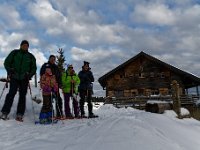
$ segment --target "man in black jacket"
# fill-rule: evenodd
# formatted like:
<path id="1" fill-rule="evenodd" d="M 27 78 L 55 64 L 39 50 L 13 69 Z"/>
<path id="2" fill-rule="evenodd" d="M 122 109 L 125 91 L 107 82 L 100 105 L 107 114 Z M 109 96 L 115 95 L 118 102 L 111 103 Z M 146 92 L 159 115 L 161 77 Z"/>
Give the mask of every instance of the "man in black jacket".
<path id="1" fill-rule="evenodd" d="M 86 117 L 85 114 L 84 107 L 85 99 L 88 103 L 88 117 L 90 118 L 99 117 L 95 115 L 94 116 L 93 111 L 92 99 L 93 89 L 92 82 L 94 82 L 94 78 L 92 72 L 91 73 L 91 68 L 89 66 L 89 62 L 84 61 L 84 65 L 82 66 L 82 70 L 80 71 L 78 75 L 80 79 L 79 91 L 80 93 L 80 105 L 81 117 Z"/>
<path id="2" fill-rule="evenodd" d="M 43 64 L 40 70 L 40 78 L 45 72 L 46 68 L 50 67 L 52 71 L 52 74 L 56 76 L 56 80 L 58 84 L 58 85 L 60 89 L 62 85 L 61 82 L 61 73 L 57 65 L 55 64 L 56 58 L 54 55 L 50 55 L 48 62 Z M 62 98 L 60 96 L 59 89 L 57 93 L 55 93 L 56 95 L 56 115 L 57 119 L 61 119 L 63 117 L 62 102 Z"/>

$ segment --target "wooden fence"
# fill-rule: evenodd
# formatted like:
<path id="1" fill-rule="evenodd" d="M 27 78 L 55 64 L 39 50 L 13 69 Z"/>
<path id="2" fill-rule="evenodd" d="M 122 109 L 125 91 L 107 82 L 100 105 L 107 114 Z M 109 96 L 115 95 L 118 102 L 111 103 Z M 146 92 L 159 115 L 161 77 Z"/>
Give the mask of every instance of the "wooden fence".
<path id="1" fill-rule="evenodd" d="M 106 103 L 110 103 L 117 107 L 117 108 L 124 107 L 132 107 L 140 109 L 144 109 L 147 103 L 148 100 L 148 102 L 159 101 L 163 101 L 172 103 L 172 96 L 170 95 L 164 96 L 156 95 L 154 96 L 144 96 L 126 97 L 117 97 L 107 98 L 105 102 Z M 199 100 L 199 96 L 195 95 L 180 95 L 181 106 L 195 105 L 196 101 Z"/>

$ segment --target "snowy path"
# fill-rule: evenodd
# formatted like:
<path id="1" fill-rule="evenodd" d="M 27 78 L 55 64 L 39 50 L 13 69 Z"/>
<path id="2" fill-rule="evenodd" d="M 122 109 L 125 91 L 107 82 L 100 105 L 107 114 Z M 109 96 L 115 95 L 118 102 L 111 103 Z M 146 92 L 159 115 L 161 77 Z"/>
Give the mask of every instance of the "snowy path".
<path id="1" fill-rule="evenodd" d="M 133 109 L 117 109 L 108 105 L 109 106 L 104 106 L 96 112 L 101 116 L 98 118 L 92 119 L 88 119 L 66 120 L 53 125 L 34 125 L 29 119 L 23 123 L 19 123 L 14 120 L 4 121 L 0 120 L 0 149 L 3 150 L 54 150 L 56 149 L 61 150 L 78 150 L 82 149 L 89 150 L 109 150 L 113 149 L 118 150 L 130 149 L 143 150 L 186 150 L 191 149 L 190 145 L 194 145 L 191 150 L 199 150 L 200 144 L 199 140 L 200 124 L 199 122 L 193 119 L 179 120 L 169 115 L 162 115 L 149 113 Z"/>

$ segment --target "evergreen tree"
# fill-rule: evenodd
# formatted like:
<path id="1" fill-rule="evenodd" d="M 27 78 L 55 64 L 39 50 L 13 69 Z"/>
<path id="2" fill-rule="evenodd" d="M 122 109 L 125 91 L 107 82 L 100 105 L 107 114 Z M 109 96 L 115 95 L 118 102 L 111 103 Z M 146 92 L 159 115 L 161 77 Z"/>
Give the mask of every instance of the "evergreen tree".
<path id="1" fill-rule="evenodd" d="M 60 49 L 57 51 L 59 55 L 55 57 L 57 57 L 57 62 L 56 62 L 61 73 L 62 72 L 65 70 L 64 67 L 64 62 L 66 61 L 64 56 L 64 52 L 62 48 L 58 48 Z"/>

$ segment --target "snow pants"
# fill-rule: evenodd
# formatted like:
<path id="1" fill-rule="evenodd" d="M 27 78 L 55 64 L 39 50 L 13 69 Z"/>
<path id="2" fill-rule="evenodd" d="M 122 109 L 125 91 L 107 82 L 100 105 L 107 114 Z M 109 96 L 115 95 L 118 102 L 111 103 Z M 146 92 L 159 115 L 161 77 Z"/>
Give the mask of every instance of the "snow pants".
<path id="1" fill-rule="evenodd" d="M 2 113 L 9 114 L 14 100 L 14 98 L 18 90 L 19 90 L 19 98 L 17 107 L 17 111 L 16 114 L 19 115 L 23 116 L 25 112 L 26 104 L 26 96 L 27 92 L 28 84 L 29 83 L 27 79 L 21 80 L 19 80 L 11 78 L 10 83 L 10 88 L 8 94 L 6 96 L 4 104 L 1 111 Z"/>
<path id="2" fill-rule="evenodd" d="M 89 116 L 91 114 L 93 114 L 93 110 L 92 99 L 92 90 L 84 90 L 82 89 L 78 92 L 80 92 L 80 100 L 79 104 L 80 102 L 80 107 L 81 115 L 84 116 L 85 115 L 84 106 L 86 100 L 88 104 L 88 112 Z"/>
<path id="3" fill-rule="evenodd" d="M 75 117 L 78 117 L 79 115 L 79 110 L 77 98 L 76 100 L 72 95 L 73 94 L 68 93 L 64 93 L 65 108 L 65 113 L 66 117 L 71 117 L 72 115 L 70 107 L 70 97 L 72 97 L 73 103 L 73 108 Z"/>

